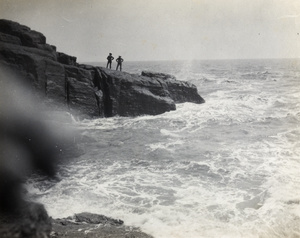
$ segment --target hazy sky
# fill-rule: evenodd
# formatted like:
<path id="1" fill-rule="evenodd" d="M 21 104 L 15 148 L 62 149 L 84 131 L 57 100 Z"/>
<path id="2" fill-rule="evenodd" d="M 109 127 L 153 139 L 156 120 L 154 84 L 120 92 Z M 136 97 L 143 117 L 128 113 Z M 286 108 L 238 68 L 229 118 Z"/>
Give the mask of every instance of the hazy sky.
<path id="1" fill-rule="evenodd" d="M 6 19 L 13 20 L 28 26 L 32 29 L 42 32 L 47 37 L 47 43 L 57 46 L 57 50 L 77 57 L 79 62 L 96 61 L 105 61 L 109 51 L 115 56 L 121 55 L 126 61 L 152 60 L 208 59 L 247 58 L 300 58 L 300 0 L 0 0 L 0 17 Z"/>

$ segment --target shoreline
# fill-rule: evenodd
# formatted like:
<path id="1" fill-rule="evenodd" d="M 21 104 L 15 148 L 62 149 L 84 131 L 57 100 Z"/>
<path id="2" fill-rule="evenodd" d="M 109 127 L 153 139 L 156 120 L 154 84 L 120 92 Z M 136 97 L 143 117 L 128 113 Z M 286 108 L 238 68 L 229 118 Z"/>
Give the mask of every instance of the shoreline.
<path id="1" fill-rule="evenodd" d="M 50 234 L 51 237 L 65 237 L 76 238 L 87 237 L 91 238 L 95 237 L 100 238 L 104 238 L 108 237 L 115 238 L 131 237 L 138 238 L 153 238 L 153 237 L 143 232 L 138 228 L 124 225 L 124 223 L 122 220 L 110 218 L 103 215 L 96 214 L 83 212 L 70 217 L 58 219 L 51 219 L 52 225 L 52 230 Z"/>

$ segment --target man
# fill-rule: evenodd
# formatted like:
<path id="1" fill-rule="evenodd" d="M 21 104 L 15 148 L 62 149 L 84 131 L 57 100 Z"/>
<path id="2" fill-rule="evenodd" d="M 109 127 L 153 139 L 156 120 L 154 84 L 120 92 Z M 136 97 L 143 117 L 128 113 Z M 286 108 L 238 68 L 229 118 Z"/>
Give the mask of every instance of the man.
<path id="1" fill-rule="evenodd" d="M 113 58 L 112 53 L 109 53 L 109 57 L 108 55 L 107 60 L 108 60 L 106 68 L 108 68 L 108 66 L 109 66 L 111 70 L 112 59 L 113 61 L 114 57 Z"/>
<path id="2" fill-rule="evenodd" d="M 119 66 L 120 67 L 120 71 L 122 71 L 122 62 L 124 61 L 121 57 L 120 55 L 116 60 L 117 61 L 117 65 L 116 69 L 117 71 Z"/>

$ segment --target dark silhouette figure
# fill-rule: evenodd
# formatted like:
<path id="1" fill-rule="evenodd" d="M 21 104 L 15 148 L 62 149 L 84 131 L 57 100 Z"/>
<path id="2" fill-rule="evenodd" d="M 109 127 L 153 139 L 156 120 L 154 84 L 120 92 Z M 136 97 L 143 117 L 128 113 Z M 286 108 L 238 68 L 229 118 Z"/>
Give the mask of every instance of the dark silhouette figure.
<path id="1" fill-rule="evenodd" d="M 117 65 L 116 69 L 117 71 L 119 66 L 120 67 L 120 71 L 122 71 L 122 62 L 124 61 L 121 57 L 120 55 L 116 60 L 117 61 Z"/>
<path id="2" fill-rule="evenodd" d="M 109 53 L 109 57 L 108 55 L 107 60 L 108 60 L 106 68 L 108 68 L 108 65 L 111 70 L 111 67 L 112 61 L 114 58 L 112 55 L 112 53 Z"/>

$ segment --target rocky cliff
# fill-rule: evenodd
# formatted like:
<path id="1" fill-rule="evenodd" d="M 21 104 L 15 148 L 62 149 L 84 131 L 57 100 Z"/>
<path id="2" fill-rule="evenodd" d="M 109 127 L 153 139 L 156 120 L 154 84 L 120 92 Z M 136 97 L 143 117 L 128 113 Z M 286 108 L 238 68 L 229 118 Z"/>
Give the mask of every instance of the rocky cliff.
<path id="1" fill-rule="evenodd" d="M 88 65 L 78 64 L 75 57 L 56 51 L 56 47 L 46 43 L 46 38 L 44 35 L 18 23 L 6 20 L 0 20 L 0 63 L 2 67 L 8 68 L 19 74 L 21 79 L 30 85 L 33 94 L 39 95 L 51 107 L 63 106 L 71 113 L 86 117 L 135 116 L 147 114 L 151 115 L 155 115 L 176 109 L 176 103 L 188 102 L 199 103 L 205 102 L 198 93 L 195 86 L 187 82 L 176 80 L 174 76 L 159 73 L 147 72 L 143 72 L 142 75 L 131 74 Z"/>
<path id="2" fill-rule="evenodd" d="M 57 51 L 55 46 L 47 44 L 44 35 L 18 23 L 6 20 L 0 20 L 0 195 L 0 237 L 146 237 L 152 237 L 134 228 L 125 226 L 118 220 L 111 219 L 101 215 L 84 213 L 75 215 L 75 223 L 73 218 L 57 219 L 50 219 L 43 205 L 24 201 L 21 184 L 33 171 L 50 175 L 54 174 L 58 157 L 78 156 L 81 152 L 75 144 L 78 138 L 73 134 L 66 133 L 63 122 L 58 128 L 48 127 L 44 115 L 38 115 L 44 105 L 52 110 L 60 109 L 82 117 L 136 116 L 146 114 L 154 115 L 177 109 L 175 103 L 190 102 L 201 103 L 205 102 L 197 92 L 197 88 L 192 84 L 176 80 L 174 76 L 159 73 L 145 72 L 140 75 L 125 73 L 77 63 L 75 57 Z M 46 112 L 46 119 L 51 113 Z M 42 105 L 35 103 L 38 99 Z"/>

